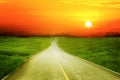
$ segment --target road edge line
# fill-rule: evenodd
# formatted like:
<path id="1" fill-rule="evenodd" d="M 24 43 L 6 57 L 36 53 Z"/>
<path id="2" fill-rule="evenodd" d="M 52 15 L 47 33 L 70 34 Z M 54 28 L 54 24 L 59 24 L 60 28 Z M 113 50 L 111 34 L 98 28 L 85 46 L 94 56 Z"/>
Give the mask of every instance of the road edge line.
<path id="1" fill-rule="evenodd" d="M 120 73 L 119 73 L 107 68 L 95 63 L 84 59 L 77 56 L 74 57 L 76 57 L 83 61 L 84 61 L 90 64 L 95 65 L 95 66 L 105 70 L 111 72 L 111 73 L 116 75 L 119 76 L 120 76 Z M 74 55 L 73 54 L 73 56 L 74 56 Z"/>
<path id="2" fill-rule="evenodd" d="M 33 57 L 39 54 L 40 53 L 41 53 L 47 49 L 49 48 L 49 47 L 45 49 L 44 49 L 41 51 L 34 54 L 34 53 L 26 58 L 22 64 L 20 65 L 14 70 L 2 78 L 1 80 L 5 80 L 11 75 L 17 71 L 23 67 L 21 66 L 25 66 L 23 65 L 27 62 Z"/>

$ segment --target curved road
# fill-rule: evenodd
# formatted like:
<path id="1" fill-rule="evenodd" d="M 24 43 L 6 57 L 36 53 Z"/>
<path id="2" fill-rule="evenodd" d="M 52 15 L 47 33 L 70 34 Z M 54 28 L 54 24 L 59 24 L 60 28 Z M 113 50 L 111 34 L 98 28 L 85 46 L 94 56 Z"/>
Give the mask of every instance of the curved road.
<path id="1" fill-rule="evenodd" d="M 91 64 L 90 63 L 80 59 L 80 58 L 74 56 L 66 53 L 60 49 L 57 45 L 56 41 L 53 41 L 50 47 L 42 52 L 39 53 L 30 58 L 22 67 L 7 77 L 5 80 L 120 80 L 120 76 L 104 69 L 103 69 Z"/>

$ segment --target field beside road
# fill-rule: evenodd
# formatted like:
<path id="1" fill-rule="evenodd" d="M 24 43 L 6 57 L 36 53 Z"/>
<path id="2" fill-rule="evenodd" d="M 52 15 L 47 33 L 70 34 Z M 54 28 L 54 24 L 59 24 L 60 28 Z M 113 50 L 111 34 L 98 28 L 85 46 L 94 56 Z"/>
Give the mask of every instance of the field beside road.
<path id="1" fill-rule="evenodd" d="M 87 60 L 100 65 L 107 68 L 115 71 L 120 73 L 120 39 L 119 37 L 113 38 L 114 37 L 104 38 L 80 38 L 64 37 L 59 37 L 58 39 L 58 43 L 59 45 L 64 51 L 76 56 L 80 57 Z"/>
<path id="2" fill-rule="evenodd" d="M 23 37 L 25 38 L 21 37 L 14 37 L 6 36 L 8 37 L 2 36 L 0 36 L 0 79 L 4 77 L 4 76 L 8 74 L 14 70 L 19 66 L 24 63 L 25 60 L 29 57 L 35 53 L 36 53 L 45 49 L 48 47 L 49 47 L 50 44 L 53 39 L 54 38 L 46 37 Z"/>
<path id="3" fill-rule="evenodd" d="M 107 70 L 94 65 L 87 61 L 83 60 L 82 59 L 70 54 L 63 51 L 57 44 L 57 40 L 56 39 L 52 41 L 50 47 L 41 52 L 31 57 L 22 67 L 18 69 L 13 73 L 4 79 L 5 80 L 120 80 L 120 76 L 118 73 L 118 75 L 112 72 Z"/>

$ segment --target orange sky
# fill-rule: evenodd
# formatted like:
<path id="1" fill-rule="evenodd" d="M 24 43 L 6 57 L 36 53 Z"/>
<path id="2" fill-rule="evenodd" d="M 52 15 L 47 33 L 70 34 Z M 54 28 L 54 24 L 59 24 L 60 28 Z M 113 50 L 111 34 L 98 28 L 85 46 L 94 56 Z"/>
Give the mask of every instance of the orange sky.
<path id="1" fill-rule="evenodd" d="M 53 34 L 51 35 L 58 34 L 63 34 L 77 35 L 97 33 L 102 32 L 102 33 L 106 32 L 115 31 L 119 31 L 120 33 L 120 0 L 107 0 L 103 1 L 99 0 L 92 0 L 94 1 L 88 0 L 0 0 L 0 33 L 19 33 L 23 32 L 24 33 L 28 33 L 34 35 Z M 85 21 L 89 21 L 88 20 L 92 22 L 92 27 L 88 29 L 88 28 L 85 27 Z"/>

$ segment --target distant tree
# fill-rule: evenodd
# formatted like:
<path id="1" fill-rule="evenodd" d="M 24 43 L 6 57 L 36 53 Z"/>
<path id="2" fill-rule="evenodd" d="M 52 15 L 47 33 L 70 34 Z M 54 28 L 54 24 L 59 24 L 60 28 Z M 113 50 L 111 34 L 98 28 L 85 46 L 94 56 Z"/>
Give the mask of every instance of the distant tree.
<path id="1" fill-rule="evenodd" d="M 105 36 L 106 37 L 120 37 L 120 32 L 107 32 Z"/>

